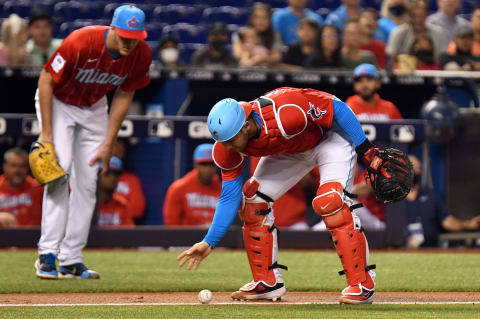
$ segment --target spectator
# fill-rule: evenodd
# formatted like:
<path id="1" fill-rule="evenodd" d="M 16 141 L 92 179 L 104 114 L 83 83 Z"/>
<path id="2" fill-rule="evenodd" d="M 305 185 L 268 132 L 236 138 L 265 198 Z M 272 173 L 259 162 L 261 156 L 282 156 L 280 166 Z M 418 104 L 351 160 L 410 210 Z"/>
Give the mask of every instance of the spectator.
<path id="1" fill-rule="evenodd" d="M 164 224 L 171 226 L 204 226 L 208 227 L 212 221 L 216 206 L 221 193 L 222 184 L 217 174 L 217 169 L 212 157 L 213 144 L 200 144 L 194 151 L 193 159 L 194 163 L 194 169 L 188 173 L 182 178 L 174 182 L 169 188 L 167 192 L 163 209 Z"/>
<path id="2" fill-rule="evenodd" d="M 461 0 L 437 0 L 437 5 L 438 9 L 437 12 L 427 17 L 426 23 L 430 24 L 435 25 L 441 28 L 445 37 L 446 37 L 448 44 L 453 38 L 453 31 L 456 27 L 469 25 L 469 22 L 465 19 L 456 15 L 461 6 Z"/>
<path id="3" fill-rule="evenodd" d="M 441 70 L 440 66 L 435 60 L 434 48 L 432 40 L 426 35 L 420 35 L 415 38 L 410 51 L 410 54 L 406 55 L 402 54 L 397 57 L 398 64 L 394 66 L 394 69 L 398 69 L 399 71 L 407 73 L 412 72 L 415 70 Z"/>
<path id="4" fill-rule="evenodd" d="M 274 30 L 272 23 L 271 10 L 268 5 L 261 3 L 256 3 L 253 8 L 247 25 L 255 30 L 260 38 L 260 43 L 269 50 L 268 55 L 258 59 L 258 64 L 266 64 L 272 66 L 278 64 L 281 60 L 282 41 L 279 33 Z M 237 32 L 232 35 L 233 50 L 233 54 L 236 59 L 240 60 L 243 51 L 243 47 Z"/>
<path id="5" fill-rule="evenodd" d="M 141 218 L 144 214 L 146 203 L 140 180 L 137 175 L 124 169 L 120 170 L 118 185 L 115 191 L 115 194 L 126 198 L 127 212 L 135 219 Z M 119 158 L 123 163 L 126 159 L 128 145 L 125 139 L 119 139 L 118 138 L 113 150 L 113 155 Z"/>
<path id="6" fill-rule="evenodd" d="M 298 26 L 297 33 L 299 41 L 289 46 L 284 56 L 283 61 L 284 65 L 288 68 L 292 66 L 298 66 L 303 67 L 308 66 L 307 64 L 309 56 L 313 54 L 315 50 L 315 43 L 318 38 L 319 26 L 317 22 L 312 19 L 306 18 L 301 20 Z"/>
<path id="7" fill-rule="evenodd" d="M 238 32 L 239 39 L 242 45 L 242 50 L 241 55 L 239 60 L 239 64 L 246 67 L 261 66 L 268 66 L 267 62 L 264 62 L 269 55 L 269 50 L 264 46 L 261 43 L 260 37 L 255 29 L 251 27 L 242 27 Z"/>
<path id="8" fill-rule="evenodd" d="M 31 65 L 38 66 L 42 66 L 47 62 L 50 57 L 58 48 L 63 41 L 60 39 L 52 39 L 53 25 L 52 17 L 49 12 L 39 7 L 33 6 L 30 12 L 28 22 L 28 31 L 31 37 L 26 44 L 26 49 L 29 55 L 29 61 Z"/>
<path id="9" fill-rule="evenodd" d="M 402 24 L 407 23 L 408 19 L 407 8 L 407 0 L 383 0 L 381 8 L 381 16 L 383 17 L 378 20 L 378 28 L 384 35 L 387 43 L 391 33 L 395 27 Z"/>
<path id="10" fill-rule="evenodd" d="M 349 97 L 346 101 L 359 120 L 364 121 L 386 121 L 398 119 L 404 119 L 394 104 L 381 98 L 377 93 L 381 87 L 378 73 L 374 65 L 368 64 L 362 64 L 355 68 L 353 85 L 356 95 Z M 357 168 L 354 181 L 354 185 L 352 192 L 359 196 L 358 200 L 365 206 L 358 209 L 357 214 L 361 220 L 362 226 L 369 230 L 385 230 L 385 221 L 386 209 L 385 204 L 378 201 L 373 193 L 372 188 L 366 182 L 365 178 L 366 170 L 361 171 Z"/>
<path id="11" fill-rule="evenodd" d="M 342 0 L 342 5 L 328 15 L 325 21 L 326 24 L 330 24 L 334 25 L 341 30 L 344 30 L 344 25 L 347 20 L 354 20 L 360 18 L 360 13 L 362 9 L 360 5 L 361 0 Z"/>
<path id="12" fill-rule="evenodd" d="M 158 53 L 157 53 L 160 64 L 165 67 L 175 67 L 184 65 L 183 61 L 181 61 L 180 57 L 180 53 L 179 44 L 177 39 L 171 36 L 168 36 L 161 39 L 158 49 Z"/>
<path id="13" fill-rule="evenodd" d="M 362 50 L 360 49 L 361 43 L 361 38 L 360 27 L 358 22 L 354 20 L 350 20 L 345 23 L 345 29 L 343 35 L 342 62 L 344 68 L 350 69 L 354 69 L 358 65 L 363 63 L 367 63 L 377 65 L 376 60 L 374 55 L 370 51 Z"/>
<path id="14" fill-rule="evenodd" d="M 21 18 L 16 14 L 11 14 L 2 24 L 1 32 L 2 38 L 2 42 L 0 45 L 0 66 L 17 65 L 25 65 L 29 63 L 28 54 L 25 47 L 28 38 L 27 27 L 25 20 Z"/>
<path id="15" fill-rule="evenodd" d="M 301 19 L 305 18 L 309 18 L 313 19 L 317 21 L 320 26 L 324 22 L 320 15 L 317 14 L 311 10 L 306 8 L 308 0 L 286 0 L 289 6 L 278 10 L 273 14 L 272 18 L 274 29 L 281 34 L 282 40 L 284 44 L 289 45 L 299 41 L 296 32 L 297 26 Z"/>
<path id="16" fill-rule="evenodd" d="M 480 56 L 480 6 L 477 6 L 472 13 L 471 20 L 471 26 L 473 30 L 474 35 L 472 48 L 471 52 L 473 56 Z M 454 41 L 452 41 L 449 45 L 447 52 L 452 55 L 456 53 L 456 46 Z"/>
<path id="17" fill-rule="evenodd" d="M 442 54 L 439 61 L 442 68 L 446 70 L 480 71 L 480 56 L 474 57 L 471 52 L 473 44 L 473 31 L 469 24 L 466 26 L 458 26 L 454 31 L 454 40 L 456 47 L 455 53 L 453 54 L 446 53 L 446 52 Z"/>
<path id="18" fill-rule="evenodd" d="M 341 31 L 336 27 L 332 25 L 325 25 L 321 27 L 319 32 L 318 47 L 314 53 L 309 58 L 306 63 L 308 67 L 316 68 L 337 67 L 342 67 L 341 48 L 341 44 L 340 40 L 341 36 Z"/>
<path id="19" fill-rule="evenodd" d="M 461 220 L 447 213 L 445 205 L 434 190 L 420 185 L 422 169 L 421 163 L 417 157 L 410 155 L 409 158 L 413 165 L 415 175 L 414 178 L 414 184 L 410 192 L 406 198 L 407 208 L 407 248 L 430 247 L 434 247 L 438 246 L 438 234 L 445 231 L 454 232 L 480 229 L 480 215 L 467 220 Z"/>
<path id="20" fill-rule="evenodd" d="M 133 226 L 135 225 L 131 215 L 128 211 L 127 200 L 122 196 L 118 195 L 115 191 L 117 188 L 120 174 L 122 170 L 122 162 L 117 156 L 111 156 L 109 169 L 106 173 L 100 174 L 99 172 L 98 191 L 98 226 Z M 104 165 L 100 164 L 100 169 L 102 169 Z"/>
<path id="21" fill-rule="evenodd" d="M 11 148 L 4 153 L 4 159 L 3 168 L 4 174 L 0 176 L 0 227 L 27 226 L 39 226 L 41 221 L 41 216 L 43 189 L 36 180 L 28 176 L 28 154 L 23 150 L 19 148 Z"/>
<path id="22" fill-rule="evenodd" d="M 353 86 L 354 90 L 357 94 L 348 98 L 345 103 L 350 106 L 350 107 L 360 121 L 386 121 L 394 119 L 403 119 L 402 115 L 394 104 L 381 98 L 377 93 L 381 87 L 381 84 L 378 73 L 374 65 L 368 64 L 362 64 L 354 69 L 354 79 Z"/>
<path id="23" fill-rule="evenodd" d="M 193 64 L 196 66 L 213 68 L 232 67 L 237 66 L 237 63 L 227 46 L 229 43 L 228 31 L 226 25 L 220 22 L 217 22 L 210 25 L 207 40 L 208 46 L 197 51 L 193 57 Z"/>
<path id="24" fill-rule="evenodd" d="M 376 10 L 369 8 L 363 10 L 360 16 L 359 22 L 361 38 L 361 44 L 360 49 L 369 51 L 373 53 L 376 59 L 378 67 L 384 69 L 386 65 L 385 43 L 374 38 L 374 33 L 377 27 L 378 14 Z"/>
<path id="25" fill-rule="evenodd" d="M 432 40 L 434 45 L 435 59 L 438 60 L 440 54 L 446 50 L 448 43 L 440 27 L 431 25 L 425 23 L 428 12 L 427 4 L 420 0 L 413 0 L 408 7 L 408 12 L 410 19 L 409 23 L 397 26 L 392 32 L 387 45 L 386 52 L 390 57 L 390 61 L 393 65 L 396 61 L 396 59 L 399 54 L 408 54 L 416 36 L 424 34 L 428 35 Z"/>

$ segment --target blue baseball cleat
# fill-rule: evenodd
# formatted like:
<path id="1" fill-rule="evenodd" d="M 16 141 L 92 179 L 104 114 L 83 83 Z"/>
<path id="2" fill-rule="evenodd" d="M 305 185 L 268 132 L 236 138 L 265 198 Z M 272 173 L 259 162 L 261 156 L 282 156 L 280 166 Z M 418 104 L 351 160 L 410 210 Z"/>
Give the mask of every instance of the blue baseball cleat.
<path id="1" fill-rule="evenodd" d="M 96 271 L 90 270 L 82 263 L 78 263 L 64 266 L 60 266 L 59 277 L 59 278 L 72 279 L 76 278 L 83 279 L 100 279 L 99 275 Z"/>
<path id="2" fill-rule="evenodd" d="M 39 257 L 35 262 L 34 266 L 36 270 L 36 276 L 41 279 L 56 279 L 58 278 L 58 274 L 56 266 L 56 256 L 52 253 L 48 253 L 50 254 L 44 254 L 39 256 Z"/>

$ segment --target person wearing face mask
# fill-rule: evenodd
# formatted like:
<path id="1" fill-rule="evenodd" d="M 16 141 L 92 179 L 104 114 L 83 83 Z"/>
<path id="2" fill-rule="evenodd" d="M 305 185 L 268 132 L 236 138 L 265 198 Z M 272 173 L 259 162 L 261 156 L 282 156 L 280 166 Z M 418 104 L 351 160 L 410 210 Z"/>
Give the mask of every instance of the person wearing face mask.
<path id="1" fill-rule="evenodd" d="M 178 40 L 171 36 L 163 38 L 160 42 L 158 52 L 158 59 L 162 66 L 169 67 L 175 67 L 183 65 L 183 63 L 180 59 L 180 52 L 178 46 Z"/>
<path id="2" fill-rule="evenodd" d="M 415 156 L 409 154 L 409 158 L 413 165 L 415 175 L 413 185 L 410 192 L 406 198 L 407 208 L 406 244 L 408 248 L 415 249 L 421 247 L 433 247 L 438 246 L 438 234 L 445 231 L 452 232 L 456 232 L 468 230 L 475 230 L 480 228 L 480 215 L 466 220 L 462 220 L 447 213 L 445 205 L 433 189 L 423 186 L 421 182 L 422 168 L 420 160 Z"/>
<path id="3" fill-rule="evenodd" d="M 207 39 L 208 45 L 207 47 L 200 49 L 195 53 L 192 60 L 194 66 L 213 68 L 230 67 L 237 67 L 237 62 L 232 55 L 229 48 L 227 46 L 229 43 L 229 37 L 227 28 L 225 24 L 221 22 L 217 22 L 209 26 L 209 31 Z"/>
<path id="4" fill-rule="evenodd" d="M 400 25 L 407 22 L 408 18 L 407 11 L 407 4 L 406 0 L 383 0 L 380 13 L 382 17 L 378 21 L 378 30 L 383 33 L 387 43 L 389 38 L 390 34 L 396 26 Z"/>
<path id="5" fill-rule="evenodd" d="M 473 56 L 471 52 L 473 44 L 474 33 L 470 25 L 465 26 L 461 26 L 457 27 L 454 31 L 454 41 L 456 48 L 455 53 L 450 53 L 446 52 L 441 55 L 439 60 L 440 64 L 444 70 L 452 70 L 475 71 L 480 71 L 480 56 Z"/>
<path id="6" fill-rule="evenodd" d="M 441 70 L 440 66 L 434 58 L 434 48 L 433 43 L 430 37 L 426 35 L 420 35 L 416 37 L 408 55 L 404 54 L 398 56 L 398 62 L 393 68 L 406 72 L 411 72 L 415 70 Z"/>
<path id="7" fill-rule="evenodd" d="M 8 149 L 4 154 L 3 173 L 0 177 L 0 227 L 29 226 L 36 226 L 40 225 L 42 204 L 43 188 L 39 186 L 38 182 L 28 175 L 28 163 L 27 154 L 23 149 L 17 148 Z"/>

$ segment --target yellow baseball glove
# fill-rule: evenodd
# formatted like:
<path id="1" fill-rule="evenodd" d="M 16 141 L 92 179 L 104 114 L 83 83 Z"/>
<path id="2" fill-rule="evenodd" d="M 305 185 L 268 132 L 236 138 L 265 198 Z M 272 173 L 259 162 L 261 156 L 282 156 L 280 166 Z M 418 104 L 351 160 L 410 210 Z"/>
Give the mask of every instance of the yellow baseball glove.
<path id="1" fill-rule="evenodd" d="M 29 155 L 29 163 L 31 171 L 34 177 L 40 184 L 44 185 L 63 177 L 66 175 L 64 171 L 58 163 L 56 156 L 55 149 L 51 143 L 42 141 L 42 142 L 37 141 L 32 143 Z"/>

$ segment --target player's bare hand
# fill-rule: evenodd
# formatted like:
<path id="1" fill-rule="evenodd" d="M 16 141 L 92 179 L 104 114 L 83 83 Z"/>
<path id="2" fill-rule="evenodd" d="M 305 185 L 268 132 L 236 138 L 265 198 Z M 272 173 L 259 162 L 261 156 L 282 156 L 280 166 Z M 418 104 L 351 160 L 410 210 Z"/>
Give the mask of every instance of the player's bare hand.
<path id="1" fill-rule="evenodd" d="M 94 165 L 97 161 L 103 164 L 103 167 L 101 172 L 102 174 L 106 173 L 109 169 L 110 157 L 111 159 L 113 149 L 112 147 L 104 144 L 100 148 L 97 152 L 95 156 L 93 157 L 89 163 L 90 166 Z"/>
<path id="2" fill-rule="evenodd" d="M 12 214 L 8 212 L 0 212 L 0 228 L 8 228 L 15 227 L 17 226 L 17 222 L 16 217 Z"/>
<path id="3" fill-rule="evenodd" d="M 186 270 L 191 270 L 193 266 L 194 271 L 197 269 L 203 259 L 205 258 L 211 253 L 212 249 L 207 242 L 202 241 L 194 245 L 189 249 L 184 251 L 175 259 L 179 261 L 179 267 L 182 267 L 188 260 L 189 263 Z"/>
<path id="4" fill-rule="evenodd" d="M 465 229 L 468 230 L 475 230 L 480 228 L 480 216 L 477 216 L 464 222 Z"/>
<path id="5" fill-rule="evenodd" d="M 38 141 L 40 142 L 44 141 L 42 142 L 48 142 L 52 143 L 52 134 L 44 133 L 42 132 L 39 136 Z"/>

